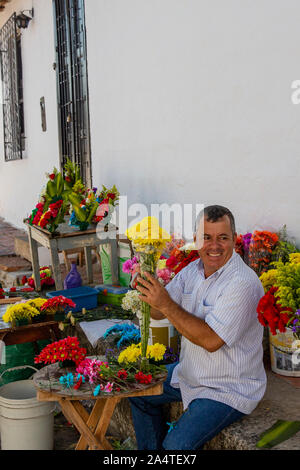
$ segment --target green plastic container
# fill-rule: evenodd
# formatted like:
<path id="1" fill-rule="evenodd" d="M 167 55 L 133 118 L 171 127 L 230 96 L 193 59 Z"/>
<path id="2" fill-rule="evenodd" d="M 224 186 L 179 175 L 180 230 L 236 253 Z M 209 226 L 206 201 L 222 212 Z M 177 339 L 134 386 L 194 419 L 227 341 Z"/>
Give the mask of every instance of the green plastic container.
<path id="1" fill-rule="evenodd" d="M 94 287 L 98 290 L 98 303 L 101 304 L 105 304 L 116 305 L 121 306 L 122 300 L 127 292 L 132 289 L 127 287 L 107 285 L 106 284 L 102 284 Z"/>
<path id="2" fill-rule="evenodd" d="M 0 375 L 6 370 L 15 367 L 19 366 L 28 365 L 38 368 L 38 366 L 34 364 L 34 359 L 36 355 L 33 343 L 24 343 L 15 345 L 5 346 L 5 354 L 6 364 L 0 364 Z M 22 380 L 26 380 L 33 375 L 33 370 L 29 368 L 22 370 L 10 371 L 3 375 L 0 381 L 0 386 L 4 385 L 11 382 Z M 48 340 L 42 340 L 37 342 L 40 351 L 48 344 L 52 341 Z"/>

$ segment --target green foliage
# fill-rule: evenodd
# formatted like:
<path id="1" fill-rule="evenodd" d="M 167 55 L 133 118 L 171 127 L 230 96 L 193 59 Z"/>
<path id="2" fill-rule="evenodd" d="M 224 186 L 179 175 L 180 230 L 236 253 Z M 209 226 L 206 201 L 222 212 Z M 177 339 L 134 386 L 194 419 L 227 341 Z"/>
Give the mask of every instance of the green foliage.
<path id="1" fill-rule="evenodd" d="M 300 263 L 294 263 L 296 264 L 288 263 L 285 264 L 281 261 L 273 263 L 277 270 L 275 286 L 279 288 L 275 295 L 280 298 L 280 304 L 284 307 L 288 307 L 295 311 L 300 307 Z"/>
<path id="2" fill-rule="evenodd" d="M 299 252 L 299 250 L 295 244 L 290 240 L 288 238 L 287 234 L 286 225 L 284 225 L 281 230 L 277 233 L 279 240 L 277 245 L 275 249 L 273 250 L 272 254 L 271 263 L 276 262 L 280 260 L 284 263 L 290 262 L 289 261 L 289 254 Z"/>

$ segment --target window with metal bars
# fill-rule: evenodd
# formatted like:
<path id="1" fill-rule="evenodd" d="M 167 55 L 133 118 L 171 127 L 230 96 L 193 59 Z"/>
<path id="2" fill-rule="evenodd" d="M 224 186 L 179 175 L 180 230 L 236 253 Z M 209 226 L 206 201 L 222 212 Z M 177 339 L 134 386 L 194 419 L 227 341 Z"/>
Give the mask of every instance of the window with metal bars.
<path id="1" fill-rule="evenodd" d="M 83 182 L 92 187 L 90 140 L 88 85 L 85 16 L 85 9 L 84 0 L 53 0 L 55 25 L 56 49 L 56 62 L 57 84 L 59 131 L 60 157 L 60 164 L 62 169 L 68 158 L 79 166 Z"/>
<path id="2" fill-rule="evenodd" d="M 21 57 L 21 37 L 17 33 L 16 20 L 15 22 L 16 14 L 14 13 L 0 30 L 0 64 L 1 70 L 2 92 L 3 123 L 4 135 L 4 151 L 5 161 L 9 161 L 22 159 L 22 151 L 25 147 L 24 119 L 23 100 L 22 60 Z"/>

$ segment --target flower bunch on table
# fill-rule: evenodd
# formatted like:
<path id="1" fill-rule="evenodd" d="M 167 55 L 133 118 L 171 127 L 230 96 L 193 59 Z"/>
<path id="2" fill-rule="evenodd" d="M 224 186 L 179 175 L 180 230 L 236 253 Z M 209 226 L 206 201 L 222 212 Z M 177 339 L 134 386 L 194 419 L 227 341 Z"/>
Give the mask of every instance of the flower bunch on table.
<path id="1" fill-rule="evenodd" d="M 170 242 L 171 238 L 169 234 L 159 226 L 158 220 L 154 217 L 145 217 L 142 221 L 129 228 L 126 232 L 127 238 L 131 240 L 133 249 L 139 256 L 140 273 L 143 277 L 145 272 L 155 275 L 157 267 L 157 263 L 165 247 L 167 242 Z M 142 310 L 141 329 L 141 351 L 142 355 L 141 364 L 142 371 L 146 371 L 148 364 L 148 360 L 146 356 L 149 335 L 150 315 L 150 306 L 146 303 L 142 301 L 141 312 Z"/>
<path id="2" fill-rule="evenodd" d="M 41 308 L 41 312 L 52 315 L 53 314 L 58 313 L 62 313 L 66 311 L 68 309 L 76 307 L 76 305 L 72 300 L 67 298 L 63 296 L 56 296 L 54 297 L 49 299 L 43 304 Z"/>
<path id="3" fill-rule="evenodd" d="M 275 335 L 277 330 L 281 332 L 285 332 L 287 327 L 291 328 L 296 338 L 300 339 L 300 253 L 293 253 L 289 255 L 289 261 L 285 263 L 283 261 L 273 262 L 272 265 L 276 269 L 272 269 L 262 274 L 260 278 L 264 288 L 265 294 L 260 301 L 257 308 L 258 318 L 261 324 L 270 328 L 272 334 Z"/>
<path id="4" fill-rule="evenodd" d="M 54 279 L 52 277 L 52 273 L 50 267 L 46 266 L 45 267 L 41 267 L 39 271 L 40 273 L 40 279 L 41 287 L 49 287 L 54 285 L 55 283 Z M 34 289 L 35 287 L 35 281 L 34 274 L 32 274 L 32 276 L 28 278 L 24 275 L 22 279 L 22 284 L 25 285 L 27 284 Z"/>
<path id="5" fill-rule="evenodd" d="M 74 337 L 68 337 L 61 340 L 52 343 L 48 345 L 42 350 L 38 356 L 36 356 L 34 362 L 37 364 L 41 363 L 46 364 L 60 363 L 62 364 L 66 361 L 70 361 L 77 366 L 85 359 L 86 355 L 86 349 L 81 347 L 80 347 L 78 338 Z"/>
<path id="6" fill-rule="evenodd" d="M 33 318 L 40 315 L 40 307 L 37 305 L 40 305 L 37 301 L 36 304 L 31 304 L 32 301 L 22 301 L 9 306 L 6 311 L 2 318 L 5 323 L 11 323 L 15 326 L 16 321 L 27 320 L 30 324 Z"/>

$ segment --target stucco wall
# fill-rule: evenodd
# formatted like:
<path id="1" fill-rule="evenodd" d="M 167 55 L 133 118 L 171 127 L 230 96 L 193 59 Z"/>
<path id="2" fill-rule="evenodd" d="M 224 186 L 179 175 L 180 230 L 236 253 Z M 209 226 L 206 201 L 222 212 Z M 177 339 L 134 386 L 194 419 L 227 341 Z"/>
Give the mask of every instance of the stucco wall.
<path id="1" fill-rule="evenodd" d="M 300 107 L 291 103 L 291 82 L 300 78 L 300 30 L 299 25 L 300 5 L 298 0 L 225 0 L 86 0 L 86 11 L 93 179 L 94 186 L 116 184 L 121 193 L 128 195 L 128 202 L 161 203 L 218 203 L 229 206 L 236 216 L 238 229 L 243 232 L 257 228 L 276 230 L 287 223 L 288 232 L 300 241 L 299 183 L 300 151 Z M 44 179 L 44 173 L 58 163 L 55 73 L 52 69 L 54 58 L 52 2 L 48 0 L 34 0 L 35 19 L 23 33 L 24 92 L 27 144 L 27 156 L 23 161 L 3 163 L 3 145 L 0 145 L 0 215 L 18 225 L 34 205 Z M 40 119 L 39 98 L 46 97 L 48 131 L 42 134 Z M 16 0 L 7 5 L 4 16 L 21 7 L 31 7 L 32 1 Z M 0 13 L 0 26 L 4 18 Z"/>
<path id="2" fill-rule="evenodd" d="M 86 0 L 93 165 L 94 182 L 116 183 L 122 192 L 128 194 L 129 202 L 141 201 L 146 202 L 219 203 L 229 206 L 236 216 L 238 226 L 242 232 L 259 228 L 277 229 L 286 223 L 289 232 L 300 240 L 299 182 L 300 152 L 300 107 L 291 103 L 291 82 L 300 77 L 300 30 L 299 25 L 300 5 L 298 0 L 184 0 Z"/>

